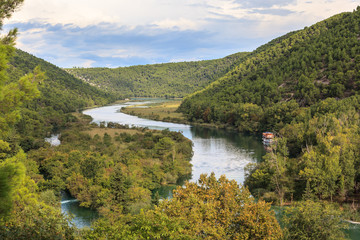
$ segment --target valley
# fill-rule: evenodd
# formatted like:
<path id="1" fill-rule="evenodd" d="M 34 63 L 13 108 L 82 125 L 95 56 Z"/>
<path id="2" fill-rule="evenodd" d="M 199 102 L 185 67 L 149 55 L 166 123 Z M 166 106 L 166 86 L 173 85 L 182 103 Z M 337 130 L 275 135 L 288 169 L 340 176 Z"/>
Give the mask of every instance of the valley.
<path id="1" fill-rule="evenodd" d="M 15 47 L 16 28 L 0 38 L 0 209 L 0 239 L 349 239 L 357 239 L 360 230 L 353 222 L 360 222 L 360 46 L 360 7 L 350 12 L 340 13 L 312 25 L 276 38 L 250 52 L 240 52 L 212 60 L 176 62 L 118 67 L 84 67 L 62 68 Z M 0 25 L 18 9 L 24 0 L 5 1 L 0 3 Z M 276 137 L 266 148 L 261 141 L 262 132 L 271 132 Z M 67 29 L 80 30 L 69 24 Z M 71 211 L 76 212 L 75 221 L 71 216 Z M 53 31 L 63 26 L 57 24 Z"/>

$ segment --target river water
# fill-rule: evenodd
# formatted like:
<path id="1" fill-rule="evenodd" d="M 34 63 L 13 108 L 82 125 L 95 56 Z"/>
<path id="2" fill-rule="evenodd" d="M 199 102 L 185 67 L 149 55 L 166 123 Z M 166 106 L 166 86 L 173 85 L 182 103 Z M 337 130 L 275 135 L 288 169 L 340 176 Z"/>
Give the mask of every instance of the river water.
<path id="1" fill-rule="evenodd" d="M 170 123 L 145 119 L 125 114 L 120 112 L 120 108 L 132 105 L 148 103 L 148 102 L 130 102 L 123 104 L 114 105 L 85 110 L 83 113 L 91 116 L 96 123 L 105 122 L 114 122 L 131 126 L 144 127 L 151 129 L 163 130 L 168 128 L 171 131 L 178 131 L 182 132 L 184 136 L 192 140 L 194 154 L 191 162 L 193 166 L 190 181 L 197 181 L 201 173 L 209 173 L 214 172 L 218 178 L 224 173 L 228 179 L 234 179 L 240 184 L 244 183 L 245 175 L 244 168 L 248 163 L 261 161 L 262 157 L 265 153 L 260 137 L 241 134 L 231 131 L 179 124 Z M 76 216 L 76 220 L 75 225 L 79 227 L 90 226 L 91 220 L 98 217 L 92 213 L 78 207 L 76 200 L 71 200 L 68 195 L 63 201 L 62 208 L 64 212 L 69 212 Z M 166 186 L 158 190 L 161 196 L 165 197 L 170 195 L 175 186 Z M 357 226 L 353 226 L 349 231 L 351 239 L 360 239 L 360 230 Z"/>

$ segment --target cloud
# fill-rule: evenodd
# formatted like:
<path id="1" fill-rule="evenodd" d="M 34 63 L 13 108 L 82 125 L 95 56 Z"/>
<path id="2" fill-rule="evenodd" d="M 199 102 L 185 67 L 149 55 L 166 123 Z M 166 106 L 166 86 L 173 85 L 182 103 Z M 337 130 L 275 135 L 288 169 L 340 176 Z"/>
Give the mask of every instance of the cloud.
<path id="1" fill-rule="evenodd" d="M 184 30 L 198 30 L 199 28 L 199 23 L 197 22 L 182 18 L 176 19 L 168 19 L 170 18 L 163 20 L 159 21 L 155 21 L 152 23 L 158 27 L 158 28 L 165 29 Z"/>
<path id="2" fill-rule="evenodd" d="M 296 3 L 296 0 L 265 0 L 267 1 L 261 0 L 235 0 L 235 2 L 239 3 L 242 7 L 247 8 L 260 8 L 258 7 L 265 8 L 270 8 L 274 6 L 286 6 L 291 4 Z"/>
<path id="3" fill-rule="evenodd" d="M 20 22 L 24 22 L 31 20 L 43 21 L 52 24 L 72 24 L 81 27 L 98 24 L 104 22 L 130 26 L 137 25 L 142 25 L 158 21 L 163 21 L 170 18 L 173 20 L 181 18 L 191 20 L 197 19 L 197 16 L 205 14 L 205 9 L 202 9 L 201 6 L 195 7 L 190 4 L 194 2 L 190 0 L 177 1 L 157 0 L 134 0 L 130 1 L 126 0 L 102 0 L 101 2 L 97 0 L 33 0 L 27 0 L 21 10 L 14 14 L 10 21 L 11 23 Z"/>
<path id="4" fill-rule="evenodd" d="M 291 31 L 299 29 L 343 11 L 351 11 L 360 4 L 360 0 L 320 0 L 309 2 L 309 0 L 159 0 L 104 0 L 100 2 L 96 0 L 26 0 L 24 5 L 11 19 L 6 22 L 5 28 L 18 27 L 20 32 L 17 46 L 22 49 L 62 67 L 83 66 L 108 66 L 112 67 L 186 60 L 219 58 L 240 51 L 250 51 L 274 38 Z"/>
<path id="5" fill-rule="evenodd" d="M 256 13 L 258 13 L 264 15 L 262 14 L 267 15 L 274 15 L 283 16 L 287 16 L 296 12 L 285 9 L 255 9 L 251 12 Z"/>
<path id="6" fill-rule="evenodd" d="M 192 58 L 192 54 L 196 52 L 198 58 L 211 58 L 206 52 L 202 53 L 197 49 L 216 48 L 219 43 L 215 41 L 204 41 L 204 40 L 213 38 L 213 34 L 209 32 L 203 31 L 172 29 L 160 29 L 154 25 L 138 26 L 134 28 L 106 23 L 84 27 L 80 27 L 71 25 L 54 25 L 32 22 L 20 24 L 10 25 L 6 26 L 10 28 L 16 25 L 20 29 L 20 34 L 18 40 L 18 47 L 37 56 L 63 67 L 82 66 L 84 62 L 91 63 L 92 66 L 110 66 L 114 67 L 141 64 L 167 62 L 175 57 L 186 59 Z"/>

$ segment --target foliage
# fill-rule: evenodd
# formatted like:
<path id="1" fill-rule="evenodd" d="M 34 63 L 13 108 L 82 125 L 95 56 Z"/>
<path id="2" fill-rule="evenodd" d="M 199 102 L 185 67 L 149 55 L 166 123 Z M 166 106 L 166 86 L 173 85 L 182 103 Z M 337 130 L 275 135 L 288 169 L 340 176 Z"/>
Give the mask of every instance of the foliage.
<path id="1" fill-rule="evenodd" d="M 75 239 L 74 228 L 70 224 L 69 219 L 64 218 L 60 210 L 59 206 L 51 206 L 40 200 L 40 196 L 37 192 L 37 187 L 34 181 L 27 177 L 21 183 L 15 192 L 14 207 L 11 216 L 6 221 L 0 220 L 0 239 L 52 239 Z"/>
<path id="2" fill-rule="evenodd" d="M 14 124 L 20 119 L 19 110 L 25 102 L 29 101 L 38 95 L 38 91 L 36 87 L 38 81 L 40 81 L 42 73 L 36 68 L 34 74 L 30 74 L 21 78 L 17 81 L 12 83 L 7 83 L 8 77 L 6 73 L 7 64 L 10 57 L 14 50 L 14 39 L 16 35 L 16 29 L 0 39 L 0 47 L 1 51 L 0 58 L 0 182 L 0 199 L 3 204 L 0 209 L 0 219 L 7 216 L 11 211 L 13 204 L 13 197 L 17 187 L 21 182 L 21 180 L 24 176 L 24 167 L 19 159 L 23 158 L 23 153 L 17 149 L 12 143 Z M 17 1 L 5 1 L 0 3 L 0 15 L 1 27 L 3 18 L 10 17 L 15 8 L 23 2 L 19 0 Z"/>
<path id="3" fill-rule="evenodd" d="M 68 221 L 64 219 L 58 207 L 54 208 L 40 200 L 36 183 L 27 174 L 37 178 L 37 166 L 33 162 L 29 160 L 20 146 L 16 129 L 16 125 L 21 118 L 21 111 L 32 101 L 40 95 L 37 85 L 44 80 L 44 73 L 36 66 L 29 70 L 26 75 L 22 75 L 15 78 L 8 76 L 8 63 L 15 50 L 13 46 L 17 32 L 16 29 L 10 31 L 8 34 L 0 38 L 0 200 L 1 204 L 0 209 L 0 239 L 73 239 L 73 230 Z M 3 20 L 11 15 L 23 1 L 21 0 L 7 0 L 0 2 L 0 26 L 2 26 Z"/>
<path id="4" fill-rule="evenodd" d="M 278 132 L 281 137 L 277 139 L 277 143 L 272 146 L 272 151 L 266 155 L 263 162 L 249 168 L 249 173 L 245 183 L 255 196 L 262 196 L 273 201 L 291 200 L 292 196 L 296 199 L 303 199 L 306 192 L 306 197 L 342 201 L 350 201 L 358 191 L 360 172 L 358 171 L 360 163 L 359 153 L 360 149 L 358 143 L 360 139 L 359 128 L 359 116 L 360 96 L 354 96 L 341 100 L 327 99 L 311 106 L 311 108 L 304 109 L 305 114 L 299 114 L 292 123 L 285 126 Z M 278 197 L 273 198 L 275 192 Z"/>
<path id="5" fill-rule="evenodd" d="M 128 239 L 281 239 L 282 233 L 280 227 L 275 218 L 274 212 L 270 210 L 270 205 L 261 201 L 255 202 L 246 189 L 238 186 L 237 182 L 228 180 L 223 176 L 216 180 L 214 173 L 209 176 L 202 175 L 199 180 L 198 184 L 194 183 L 186 183 L 184 187 L 178 187 L 175 192 L 172 199 L 163 201 L 153 210 L 142 212 L 138 215 L 132 217 L 126 222 L 122 216 L 112 224 L 109 224 L 109 220 L 100 220 L 94 227 L 94 231 L 90 233 L 91 239 L 101 238 L 105 235 L 109 238 L 116 238 L 120 237 Z"/>
<path id="6" fill-rule="evenodd" d="M 161 131 L 131 128 L 114 123 L 109 123 L 107 128 L 90 127 L 86 121 L 82 122 L 78 121 L 73 123 L 67 130 L 62 132 L 61 140 L 62 144 L 56 148 L 42 148 L 29 152 L 29 157 L 38 163 L 41 172 L 45 179 L 39 183 L 43 189 L 53 189 L 57 191 L 68 189 L 72 195 L 80 201 L 82 206 L 93 208 L 105 213 L 114 207 L 123 209 L 119 212 L 126 212 L 136 213 L 143 209 L 149 208 L 151 204 L 151 190 L 159 187 L 163 184 L 175 184 L 178 178 L 191 174 L 191 167 L 190 160 L 192 156 L 192 146 L 191 141 L 182 136 L 181 133 L 171 132 L 167 130 Z"/>
<path id="7" fill-rule="evenodd" d="M 295 206 L 290 207 L 286 209 L 284 214 L 283 221 L 285 228 L 285 238 L 294 240 L 303 239 L 335 240 L 346 239 L 344 235 L 343 229 L 347 227 L 346 224 L 342 220 L 340 211 L 335 209 L 334 206 L 324 202 L 305 201 L 296 203 Z"/>
<path id="8" fill-rule="evenodd" d="M 70 112 L 98 104 L 105 104 L 117 98 L 128 96 L 156 96 L 175 97 L 184 96 L 212 82 L 209 86 L 184 100 L 180 108 L 191 121 L 230 125 L 241 131 L 258 132 L 267 129 L 275 130 L 278 137 L 263 162 L 248 167 L 249 173 L 245 183 L 253 195 L 282 204 L 287 201 L 304 199 L 351 200 L 359 190 L 360 167 L 359 94 L 360 50 L 358 42 L 360 10 L 338 15 L 300 31 L 290 33 L 274 40 L 251 53 L 239 53 L 219 60 L 185 63 L 177 63 L 114 69 L 67 69 L 72 73 L 108 91 L 103 92 L 48 63 L 13 48 L 16 30 L 11 31 L 0 40 L 0 202 L 0 237 L 6 239 L 75 239 L 74 229 L 60 213 L 56 196 L 65 188 L 85 206 L 99 210 L 103 217 L 94 226 L 94 230 L 84 231 L 83 238 L 93 239 L 280 239 L 282 232 L 268 203 L 254 200 L 248 190 L 225 178 L 202 175 L 198 183 L 188 183 L 175 191 L 173 199 L 160 202 L 156 207 L 152 207 L 151 191 L 163 184 L 174 183 L 181 177 L 191 173 L 191 142 L 178 133 L 143 129 L 130 129 L 115 123 L 101 124 L 100 128 L 89 126 L 89 119 L 78 119 Z M 341 239 L 339 213 L 325 203 L 306 201 L 288 209 L 285 219 L 285 237 L 292 239 L 316 238 L 321 239 Z M 22 0 L 9 0 L 0 2 L 0 21 L 10 16 Z M 58 147 L 51 147 L 42 140 L 45 135 L 65 127 L 61 136 L 62 144 Z"/>
<path id="9" fill-rule="evenodd" d="M 13 157 L 14 158 L 9 158 L 4 161 L 0 163 L 0 198 L 1 202 L 0 211 L 0 216 L 7 217 L 12 209 L 13 203 L 13 198 L 15 194 L 16 189 L 20 184 L 24 178 L 25 172 L 24 165 L 16 160 L 24 157 L 23 153 L 20 153 Z"/>
<path id="10" fill-rule="evenodd" d="M 37 66 L 39 66 L 42 70 L 46 72 L 46 77 L 39 86 L 39 90 L 41 91 L 41 97 L 36 102 L 36 106 L 30 106 L 35 108 L 32 110 L 38 110 L 42 107 L 46 106 L 50 106 L 57 111 L 61 111 L 65 113 L 69 112 L 73 112 L 77 110 L 96 105 L 103 105 L 114 100 L 111 95 L 85 83 L 69 74 L 60 68 L 52 64 L 34 56 L 21 50 L 16 49 L 15 55 L 11 58 L 9 69 L 9 71 L 12 80 L 26 74 Z"/>

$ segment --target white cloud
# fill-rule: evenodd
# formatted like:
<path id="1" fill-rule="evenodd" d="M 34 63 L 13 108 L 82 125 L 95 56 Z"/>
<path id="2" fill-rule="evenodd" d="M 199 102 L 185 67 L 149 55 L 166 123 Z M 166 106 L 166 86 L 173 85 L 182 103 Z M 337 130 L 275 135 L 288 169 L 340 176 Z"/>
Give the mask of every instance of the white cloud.
<path id="1" fill-rule="evenodd" d="M 267 14 L 261 14 L 252 10 L 277 9 L 283 9 L 290 10 L 298 14 L 296 18 L 298 22 L 307 21 L 317 21 L 343 11 L 350 11 L 360 4 L 360 0 L 336 0 L 332 1 L 324 0 L 315 0 L 311 1 L 307 0 L 255 0 L 251 1 L 247 0 L 130 0 L 45 0 L 26 0 L 24 4 L 19 11 L 14 14 L 9 23 L 21 22 L 38 21 L 53 24 L 69 24 L 82 27 L 104 23 L 118 24 L 120 26 L 141 26 L 153 23 L 160 27 L 167 28 L 190 29 L 199 29 L 199 25 L 205 27 L 205 22 L 207 18 L 225 19 L 230 17 L 238 19 L 256 20 L 263 21 L 272 21 Z M 305 16 L 308 18 L 300 18 Z"/>
<path id="2" fill-rule="evenodd" d="M 292 12 L 293 13 L 286 16 L 280 16 L 268 14 L 261 15 L 258 17 L 263 19 L 259 21 L 256 32 L 262 34 L 262 36 L 272 35 L 274 32 L 280 32 L 284 33 L 288 32 L 292 30 L 297 30 L 303 28 L 303 27 L 312 25 L 318 22 L 334 15 L 342 12 L 351 11 L 356 8 L 360 1 L 346 0 L 336 0 L 332 1 L 324 0 L 315 0 L 310 2 L 309 0 L 299 0 L 294 3 L 281 7 L 284 9 Z M 291 25 L 292 29 L 288 27 Z"/>
<path id="3" fill-rule="evenodd" d="M 360 0 L 336 0 L 332 1 L 324 0 L 250 0 L 130 0 L 45 0 L 26 0 L 20 11 L 16 12 L 9 22 L 10 23 L 35 21 L 54 25 L 58 24 L 84 27 L 106 23 L 118 26 L 125 26 L 131 30 L 139 26 L 152 25 L 158 29 L 187 30 L 204 30 L 221 33 L 221 30 L 213 20 L 226 20 L 238 25 L 242 24 L 242 20 L 258 22 L 258 26 L 253 26 L 257 29 L 251 29 L 252 33 L 257 31 L 257 36 L 265 36 L 270 30 L 274 32 L 282 32 L 285 28 L 288 32 L 294 24 L 295 27 L 309 25 L 343 11 L 350 11 L 360 4 Z M 280 10 L 292 12 L 286 16 L 281 16 L 274 14 L 270 11 Z"/>
<path id="4" fill-rule="evenodd" d="M 288 32 L 308 26 L 333 15 L 345 11 L 351 11 L 360 4 L 360 0 L 207 0 L 57 0 L 25 0 L 24 6 L 6 22 L 12 26 L 19 26 L 20 34 L 17 47 L 61 66 L 83 65 L 96 66 L 111 66 L 170 61 L 218 58 L 239 51 L 250 51 L 262 44 Z"/>
<path id="5" fill-rule="evenodd" d="M 116 23 L 122 25 L 144 25 L 156 21 L 161 21 L 170 18 L 178 19 L 182 17 L 186 19 L 190 18 L 195 20 L 199 15 L 203 15 L 204 10 L 200 7 L 194 7 L 189 5 L 189 0 L 180 1 L 154 0 L 103 0 L 101 1 L 95 0 L 26 0 L 20 11 L 16 12 L 12 17 L 11 22 L 25 22 L 30 20 L 39 19 L 51 24 L 72 24 L 83 27 L 103 22 Z"/>
<path id="6" fill-rule="evenodd" d="M 343 12 L 351 11 L 356 8 L 360 4 L 360 0 L 335 0 L 331 1 L 327 0 L 315 0 L 311 1 L 307 0 L 298 0 L 296 4 L 292 4 L 287 7 L 287 9 L 298 12 L 297 20 L 302 19 L 308 22 L 319 21 L 329 17 L 336 14 Z"/>

